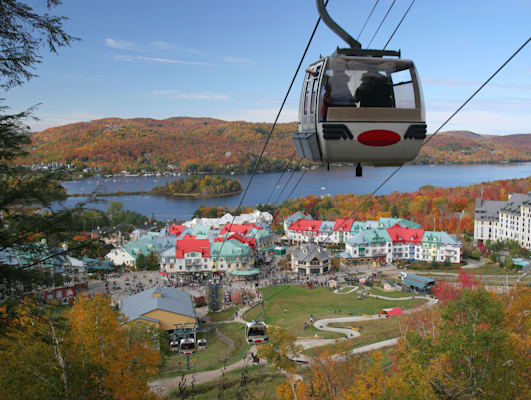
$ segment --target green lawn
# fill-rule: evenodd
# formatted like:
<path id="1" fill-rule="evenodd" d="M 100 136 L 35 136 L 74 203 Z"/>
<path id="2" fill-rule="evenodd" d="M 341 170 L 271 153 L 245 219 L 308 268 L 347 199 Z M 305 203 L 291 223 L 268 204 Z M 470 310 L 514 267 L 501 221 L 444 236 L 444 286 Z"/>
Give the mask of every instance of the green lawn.
<path id="1" fill-rule="evenodd" d="M 236 323 L 219 325 L 218 328 L 222 334 L 232 339 L 235 343 L 235 348 L 232 349 L 218 339 L 214 329 L 210 330 L 206 335 L 207 343 L 207 350 L 197 351 L 194 355 L 190 356 L 190 371 L 186 371 L 186 357 L 178 354 L 172 354 L 166 362 L 165 366 L 160 370 L 159 377 L 168 377 L 182 375 L 186 373 L 217 369 L 223 367 L 223 360 L 225 360 L 225 365 L 229 365 L 241 360 L 251 347 L 246 343 L 244 325 Z M 202 334 L 199 334 L 198 338 L 202 338 Z"/>
<path id="2" fill-rule="evenodd" d="M 337 316 L 342 316 L 372 314 L 378 314 L 382 308 L 399 307 L 406 309 L 422 304 L 424 300 L 420 299 L 399 301 L 395 300 L 382 300 L 370 297 L 360 300 L 356 299 L 359 295 L 355 292 L 341 295 L 335 294 L 327 288 L 320 287 L 312 289 L 308 289 L 296 286 L 282 285 L 262 289 L 262 294 L 264 298 L 265 316 L 265 322 L 285 328 L 291 333 L 298 337 L 308 337 L 317 334 L 322 337 L 331 338 L 338 337 L 337 333 L 320 331 L 314 328 L 304 330 L 304 322 L 309 319 L 311 313 L 318 319 Z M 260 316 L 262 307 L 256 307 L 245 313 L 244 318 L 249 321 Z"/>
<path id="3" fill-rule="evenodd" d="M 212 322 L 220 322 L 234 319 L 234 313 L 238 311 L 239 311 L 239 307 L 238 307 L 233 306 L 229 308 L 219 312 L 209 312 L 207 315 L 208 319 Z"/>
<path id="4" fill-rule="evenodd" d="M 332 344 L 313 348 L 305 350 L 304 354 L 311 356 L 315 356 L 324 351 L 327 351 L 333 354 L 336 353 L 348 351 L 355 348 L 401 336 L 400 325 L 400 321 L 404 316 L 395 316 L 393 317 L 375 320 L 356 322 L 332 324 L 329 326 L 338 327 L 345 327 L 347 328 L 354 327 L 358 328 L 361 335 L 355 338 L 342 341 Z"/>
<path id="5" fill-rule="evenodd" d="M 372 287 L 368 289 L 370 293 L 375 295 L 388 297 L 393 298 L 405 298 L 415 296 L 419 296 L 411 292 L 399 292 L 385 291 L 382 289 L 376 287 Z"/>

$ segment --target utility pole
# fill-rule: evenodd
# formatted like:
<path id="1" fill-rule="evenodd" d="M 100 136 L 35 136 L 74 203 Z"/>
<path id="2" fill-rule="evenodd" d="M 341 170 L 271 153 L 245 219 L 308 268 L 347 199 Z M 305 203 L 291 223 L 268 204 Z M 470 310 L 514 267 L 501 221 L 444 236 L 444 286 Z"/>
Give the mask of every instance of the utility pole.
<path id="1" fill-rule="evenodd" d="M 433 230 L 436 231 L 436 218 L 434 215 L 433 220 Z"/>

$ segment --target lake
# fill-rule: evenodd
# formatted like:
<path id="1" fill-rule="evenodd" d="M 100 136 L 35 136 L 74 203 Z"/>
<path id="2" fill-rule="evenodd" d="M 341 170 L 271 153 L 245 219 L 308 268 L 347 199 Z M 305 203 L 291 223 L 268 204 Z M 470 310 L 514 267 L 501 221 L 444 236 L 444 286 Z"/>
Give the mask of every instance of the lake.
<path id="1" fill-rule="evenodd" d="M 527 177 L 531 175 L 531 163 L 514 163 L 516 164 L 492 165 L 406 165 L 379 190 L 378 194 L 387 194 L 394 191 L 405 192 L 417 191 L 420 186 L 428 184 L 444 187 L 465 186 L 488 181 Z M 351 193 L 364 194 L 372 192 L 384 179 L 388 177 L 395 167 L 368 167 L 364 166 L 362 178 L 355 178 L 355 167 L 333 167 L 328 172 L 325 167 L 308 170 L 291 197 L 299 197 L 311 194 L 320 195 L 326 194 Z M 154 215 L 161 220 L 177 219 L 182 220 L 189 219 L 200 205 L 209 206 L 216 205 L 237 206 L 244 192 L 234 196 L 209 199 L 168 198 L 148 195 L 114 196 L 102 197 L 103 202 L 91 204 L 87 207 L 106 210 L 110 201 L 121 201 L 125 209 L 132 210 L 148 216 Z M 147 191 L 156 186 L 167 183 L 180 178 L 175 176 L 118 176 L 109 178 L 99 177 L 88 178 L 62 183 L 68 193 L 117 192 Z M 244 201 L 244 205 L 253 205 L 266 202 L 282 173 L 263 173 L 255 176 Z M 279 201 L 285 200 L 303 172 L 298 170 L 294 175 Z M 53 208 L 72 207 L 86 197 L 72 197 L 59 204 L 55 204 Z M 281 182 L 275 189 L 272 199 L 275 201 L 292 173 L 286 173 Z M 250 174 L 231 176 L 239 180 L 244 190 L 249 181 Z"/>

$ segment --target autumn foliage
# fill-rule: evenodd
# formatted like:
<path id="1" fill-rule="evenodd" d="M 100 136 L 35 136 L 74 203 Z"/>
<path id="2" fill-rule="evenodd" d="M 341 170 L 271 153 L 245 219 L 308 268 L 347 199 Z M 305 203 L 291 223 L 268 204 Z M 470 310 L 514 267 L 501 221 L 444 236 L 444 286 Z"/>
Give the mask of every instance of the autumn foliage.
<path id="1" fill-rule="evenodd" d="M 0 400 L 32 399 L 157 399 L 147 384 L 147 379 L 158 372 L 159 352 L 153 338 L 144 325 L 141 329 L 122 325 L 123 318 L 111 308 L 110 299 L 102 295 L 98 295 L 93 298 L 82 296 L 78 298 L 70 311 L 60 312 L 44 309 L 28 301 L 14 309 L 0 308 L 0 357 L 2 364 L 0 371 Z"/>
<path id="2" fill-rule="evenodd" d="M 346 194 L 320 197 L 315 195 L 287 200 L 277 207 L 275 222 L 278 226 L 288 214 L 298 210 L 309 212 L 314 218 L 329 220 L 349 216 L 357 220 L 376 220 L 382 217 L 399 217 L 409 219 L 418 223 L 426 230 L 433 230 L 435 221 L 435 230 L 443 230 L 451 233 L 472 232 L 474 223 L 475 199 L 481 197 L 488 200 L 507 200 L 508 193 L 526 193 L 531 190 L 531 177 L 526 178 L 494 181 L 463 187 L 444 188 L 425 185 L 415 192 L 408 192 L 400 193 L 396 191 L 387 195 L 377 195 L 365 202 L 357 212 L 353 214 L 368 195 Z"/>
<path id="3" fill-rule="evenodd" d="M 60 126 L 42 131 L 32 137 L 33 145 L 30 157 L 18 160 L 25 163 L 54 162 L 69 162 L 81 167 L 100 167 L 105 172 L 167 170 L 169 165 L 179 170 L 193 172 L 197 171 L 212 172 L 250 172 L 253 168 L 272 125 L 267 123 L 231 122 L 208 118 L 179 117 L 160 120 L 145 118 L 124 119 L 118 118 L 109 118 Z M 484 163 L 531 160 L 531 135 L 492 136 L 461 132 L 441 132 L 422 149 L 416 161 L 421 164 Z M 259 169 L 265 171 L 281 171 L 294 150 L 291 134 L 297 131 L 296 122 L 277 124 Z"/>
<path id="4" fill-rule="evenodd" d="M 391 352 L 392 364 L 385 365 L 379 352 L 357 356 L 342 353 L 333 355 L 324 353 L 312 360 L 310 370 L 304 373 L 305 391 L 298 392 L 297 400 L 348 399 L 356 400 L 381 399 L 411 399 L 415 400 L 462 399 L 522 399 L 529 398 L 531 388 L 529 377 L 531 359 L 529 354 L 530 344 L 530 323 L 528 310 L 531 299 L 531 289 L 519 285 L 502 294 L 495 294 L 478 285 L 472 276 L 463 273 L 455 286 L 455 297 L 438 306 L 426 308 L 400 320 L 402 336 L 397 345 Z M 291 398 L 285 389 L 283 398 Z"/>

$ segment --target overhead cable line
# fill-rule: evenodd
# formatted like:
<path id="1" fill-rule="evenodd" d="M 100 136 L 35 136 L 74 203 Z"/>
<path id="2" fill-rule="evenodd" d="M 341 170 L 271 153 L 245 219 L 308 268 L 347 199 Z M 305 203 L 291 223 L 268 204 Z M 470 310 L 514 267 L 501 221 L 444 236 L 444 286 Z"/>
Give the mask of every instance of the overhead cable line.
<path id="1" fill-rule="evenodd" d="M 415 2 L 417 0 L 412 0 L 411 4 L 409 6 L 398 24 L 389 38 L 384 47 L 383 50 L 385 50 L 397 31 L 411 8 Z"/>
<path id="2" fill-rule="evenodd" d="M 358 35 L 356 39 L 359 40 L 359 39 L 365 28 L 373 13 L 379 2 L 379 0 L 376 0 L 375 4 L 372 9 L 363 26 Z"/>
<path id="3" fill-rule="evenodd" d="M 307 169 L 305 169 L 301 175 L 297 182 L 292 189 L 289 194 L 287 198 L 288 199 L 289 199 L 302 179 L 306 173 L 307 171 Z"/>
<path id="4" fill-rule="evenodd" d="M 266 207 L 268 205 L 274 193 L 274 192 L 279 185 L 289 166 L 290 165 L 293 158 L 296 154 L 296 151 L 294 151 L 290 157 L 283 170 L 279 178 L 275 184 L 268 198 L 265 203 Z"/>
<path id="5" fill-rule="evenodd" d="M 438 134 L 443 127 L 452 119 L 497 75 L 531 40 L 531 36 L 495 71 L 495 72 L 453 113 L 450 116 L 423 144 L 422 147 L 423 147 Z M 374 190 L 366 197 L 354 211 L 347 216 L 339 226 L 340 229 L 345 224 L 347 220 L 353 217 L 366 202 L 370 199 L 405 165 L 403 164 L 398 167 Z M 323 242 L 326 243 L 332 234 L 332 232 L 327 235 L 327 236 Z M 303 261 L 305 261 L 315 250 L 309 252 Z"/>
<path id="6" fill-rule="evenodd" d="M 279 201 L 282 195 L 289 183 L 292 179 L 294 175 L 298 169 L 300 165 L 304 159 L 302 158 L 300 158 L 298 163 L 297 164 L 294 168 L 288 180 L 283 188 L 277 197 L 274 203 L 275 204 L 277 204 Z"/>
<path id="7" fill-rule="evenodd" d="M 262 150 L 253 170 L 251 177 L 245 189 L 231 223 L 220 248 L 218 255 L 220 254 L 223 247 L 233 225 L 236 217 L 240 210 L 246 195 L 256 173 L 266 148 L 270 140 L 284 106 L 290 93 L 303 62 L 321 20 L 319 16 L 305 48 L 287 91 L 275 119 L 270 131 L 265 142 Z M 328 0 L 327 0 L 324 7 L 328 4 Z"/>
<path id="8" fill-rule="evenodd" d="M 387 17 L 394 5 L 396 1 L 397 0 L 393 0 L 393 1 L 379 25 L 376 31 L 370 41 L 367 47 L 368 48 L 369 48 L 380 29 Z"/>

